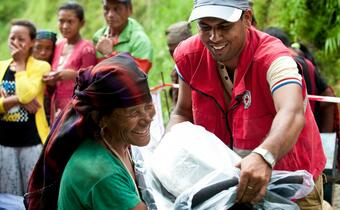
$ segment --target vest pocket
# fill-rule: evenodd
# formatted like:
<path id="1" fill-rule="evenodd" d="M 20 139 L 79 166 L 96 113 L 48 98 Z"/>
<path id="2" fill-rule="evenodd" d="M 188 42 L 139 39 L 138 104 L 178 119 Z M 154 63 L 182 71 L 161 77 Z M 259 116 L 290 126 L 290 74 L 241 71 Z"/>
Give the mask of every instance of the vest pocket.
<path id="1" fill-rule="evenodd" d="M 273 116 L 271 115 L 267 115 L 258 117 L 242 118 L 238 118 L 234 116 L 234 117 L 232 125 L 232 129 L 234 140 L 234 146 L 239 149 L 247 150 L 251 150 L 255 148 L 260 144 L 262 143 L 264 139 L 267 135 L 270 129 L 273 120 Z"/>

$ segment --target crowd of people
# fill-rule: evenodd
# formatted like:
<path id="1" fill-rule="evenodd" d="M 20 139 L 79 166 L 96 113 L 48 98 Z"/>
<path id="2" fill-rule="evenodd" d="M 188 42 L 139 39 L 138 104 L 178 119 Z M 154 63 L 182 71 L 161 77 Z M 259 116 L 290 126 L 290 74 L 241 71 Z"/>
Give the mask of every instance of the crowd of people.
<path id="1" fill-rule="evenodd" d="M 92 40 L 83 39 L 79 32 L 85 24 L 84 8 L 78 3 L 65 3 L 57 9 L 58 29 L 63 38 L 59 41 L 55 32 L 37 29 L 30 20 L 15 20 L 11 24 L 8 40 L 11 58 L 0 63 L 0 193 L 25 196 L 26 209 L 129 209 L 140 210 L 148 208 L 141 198 L 131 156 L 130 145 L 146 146 L 150 139 L 150 125 L 155 112 L 146 77 L 152 66 L 152 45 L 141 25 L 132 16 L 132 0 L 102 0 L 103 12 L 106 25 L 95 33 Z M 225 144 L 243 158 L 237 166 L 241 171 L 236 200 L 241 203 L 257 203 L 264 197 L 273 170 L 306 170 L 312 175 L 315 183 L 314 190 L 303 199 L 295 201 L 301 209 L 321 209 L 323 204 L 323 172 L 326 161 L 319 132 L 336 132 L 339 137 L 339 117 L 337 106 L 327 103 L 308 102 L 307 94 L 330 96 L 335 96 L 331 88 L 319 74 L 316 63 L 302 44 L 292 47 L 288 35 L 278 28 L 268 28 L 263 32 L 257 29 L 251 0 L 196 0 L 188 22 L 182 21 L 170 25 L 165 32 L 169 53 L 176 65 L 170 76 L 173 83 L 179 84 L 179 88 L 171 88 L 170 93 L 174 107 L 166 130 L 178 123 L 188 121 L 201 126 L 213 133 Z M 190 22 L 197 21 L 198 34 L 192 35 Z"/>

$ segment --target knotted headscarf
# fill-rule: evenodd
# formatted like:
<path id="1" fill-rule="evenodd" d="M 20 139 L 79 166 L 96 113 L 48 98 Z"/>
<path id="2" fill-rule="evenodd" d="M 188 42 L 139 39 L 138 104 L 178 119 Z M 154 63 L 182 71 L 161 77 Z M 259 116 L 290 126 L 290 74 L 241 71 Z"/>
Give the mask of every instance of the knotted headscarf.
<path id="1" fill-rule="evenodd" d="M 25 196 L 25 202 L 27 209 L 56 209 L 58 197 L 60 182 L 65 166 L 73 153 L 80 144 L 88 137 L 94 134 L 90 132 L 96 126 L 90 116 L 91 111 L 109 112 L 116 108 L 125 108 L 149 102 L 152 100 L 149 90 L 146 74 L 141 71 L 131 57 L 126 54 L 120 54 L 116 56 L 103 61 L 92 68 L 81 70 L 78 76 L 74 95 L 72 100 L 57 119 L 51 130 L 46 142 L 42 153 L 34 169 L 29 181 L 28 192 Z"/>
<path id="2" fill-rule="evenodd" d="M 47 39 L 51 40 L 54 44 L 56 43 L 57 39 L 57 34 L 55 32 L 44 30 L 38 30 L 37 34 L 36 35 L 36 40 Z"/>

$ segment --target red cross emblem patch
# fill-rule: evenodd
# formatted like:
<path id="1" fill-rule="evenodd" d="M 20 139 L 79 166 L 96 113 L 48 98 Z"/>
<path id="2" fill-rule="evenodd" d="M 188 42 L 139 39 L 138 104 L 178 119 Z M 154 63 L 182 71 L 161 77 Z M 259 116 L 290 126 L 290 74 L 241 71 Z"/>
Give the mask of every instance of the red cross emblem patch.
<path id="1" fill-rule="evenodd" d="M 244 105 L 244 109 L 248 109 L 250 107 L 251 103 L 251 94 L 249 90 L 246 90 L 242 97 L 242 100 Z"/>

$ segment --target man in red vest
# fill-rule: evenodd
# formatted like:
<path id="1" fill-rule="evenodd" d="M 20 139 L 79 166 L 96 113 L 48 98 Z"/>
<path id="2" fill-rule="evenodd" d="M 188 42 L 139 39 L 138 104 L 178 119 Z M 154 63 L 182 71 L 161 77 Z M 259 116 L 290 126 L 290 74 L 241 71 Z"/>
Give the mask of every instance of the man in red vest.
<path id="1" fill-rule="evenodd" d="M 241 170 L 237 196 L 237 202 L 258 202 L 263 198 L 273 169 L 293 171 L 298 170 L 306 170 L 313 175 L 315 186 L 314 190 L 305 198 L 297 202 L 301 209 L 321 209 L 322 193 L 322 179 L 321 175 L 326 162 L 318 129 L 308 102 L 305 84 L 289 51 L 279 40 L 257 30 L 251 26 L 252 14 L 247 0 L 195 0 L 193 9 L 189 21 L 197 20 L 199 33 L 181 43 L 175 51 L 174 56 L 180 85 L 178 102 L 169 122 L 168 128 L 177 123 L 185 121 L 190 121 L 205 128 L 217 136 L 244 159 L 237 165 Z"/>

